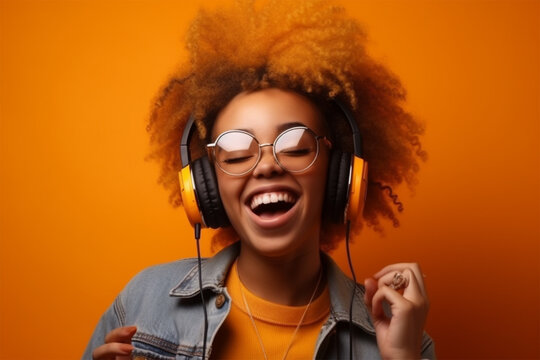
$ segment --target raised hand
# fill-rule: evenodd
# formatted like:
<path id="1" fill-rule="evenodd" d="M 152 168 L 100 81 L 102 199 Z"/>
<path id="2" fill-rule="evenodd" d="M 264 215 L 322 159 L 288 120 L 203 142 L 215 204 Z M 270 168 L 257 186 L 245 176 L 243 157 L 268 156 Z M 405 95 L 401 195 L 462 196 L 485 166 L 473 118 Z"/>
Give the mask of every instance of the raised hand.
<path id="1" fill-rule="evenodd" d="M 422 271 L 417 263 L 400 263 L 387 266 L 381 270 L 372 277 L 365 280 L 365 302 L 371 312 L 375 327 L 378 346 L 383 359 L 420 359 L 420 354 L 424 327 L 429 307 L 429 300 L 425 289 Z M 384 312 L 383 301 L 389 304 L 392 316 L 388 317 Z"/>
<path id="2" fill-rule="evenodd" d="M 135 326 L 127 326 L 113 329 L 105 336 L 105 343 L 94 350 L 92 355 L 94 360 L 131 360 L 131 353 L 134 348 L 131 344 L 131 340 L 137 329 Z"/>

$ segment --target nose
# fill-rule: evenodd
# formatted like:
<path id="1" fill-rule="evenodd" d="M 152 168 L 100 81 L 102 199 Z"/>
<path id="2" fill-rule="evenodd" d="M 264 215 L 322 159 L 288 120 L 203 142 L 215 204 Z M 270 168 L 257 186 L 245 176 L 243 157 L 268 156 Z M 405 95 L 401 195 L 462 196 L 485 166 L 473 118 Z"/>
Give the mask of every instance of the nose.
<path id="1" fill-rule="evenodd" d="M 283 173 L 284 171 L 277 162 L 273 154 L 273 149 L 272 144 L 261 144 L 261 156 L 258 163 L 253 171 L 253 176 L 258 177 L 269 177 L 277 175 Z"/>

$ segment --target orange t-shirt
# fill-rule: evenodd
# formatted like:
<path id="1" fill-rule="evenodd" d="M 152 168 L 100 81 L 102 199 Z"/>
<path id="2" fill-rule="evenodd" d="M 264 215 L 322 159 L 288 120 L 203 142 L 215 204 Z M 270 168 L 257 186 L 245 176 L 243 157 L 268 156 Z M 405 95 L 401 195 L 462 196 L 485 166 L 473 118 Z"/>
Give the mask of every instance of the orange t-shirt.
<path id="1" fill-rule="evenodd" d="M 297 326 L 307 306 L 287 306 L 273 303 L 258 297 L 245 288 L 239 279 L 235 261 L 227 277 L 226 285 L 232 300 L 232 306 L 229 314 L 219 331 L 213 344 L 212 359 L 264 359 L 263 351 L 255 330 L 244 304 L 242 288 L 269 360 L 281 360 L 290 343 Z M 329 315 L 330 301 L 327 285 L 319 297 L 313 300 L 298 331 L 294 337 L 292 345 L 286 359 L 305 359 L 313 357 L 316 341 L 321 328 Z"/>

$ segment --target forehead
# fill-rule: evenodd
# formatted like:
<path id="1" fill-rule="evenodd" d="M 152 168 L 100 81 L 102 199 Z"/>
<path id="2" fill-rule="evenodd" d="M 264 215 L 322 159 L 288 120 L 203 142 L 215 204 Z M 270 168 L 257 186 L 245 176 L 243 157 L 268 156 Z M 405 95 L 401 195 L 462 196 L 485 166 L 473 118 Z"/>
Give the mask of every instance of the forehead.
<path id="1" fill-rule="evenodd" d="M 283 130 L 283 124 L 294 123 L 300 123 L 310 128 L 320 135 L 324 132 L 322 117 L 315 105 L 304 96 L 294 92 L 271 88 L 237 95 L 219 114 L 212 129 L 212 138 L 214 139 L 222 132 L 233 129 L 244 129 L 252 133 L 261 140 L 266 136 L 270 138 L 277 135 L 278 131 Z"/>

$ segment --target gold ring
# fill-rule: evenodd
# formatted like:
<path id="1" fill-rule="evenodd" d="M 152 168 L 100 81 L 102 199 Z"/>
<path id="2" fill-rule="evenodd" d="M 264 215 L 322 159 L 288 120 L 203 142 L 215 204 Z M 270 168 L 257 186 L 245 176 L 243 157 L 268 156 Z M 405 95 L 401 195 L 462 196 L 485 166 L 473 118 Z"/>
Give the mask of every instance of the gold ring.
<path id="1" fill-rule="evenodd" d="M 408 285 L 408 278 L 404 276 L 401 272 L 396 272 L 394 275 L 392 282 L 392 283 L 388 286 L 394 290 L 399 290 L 407 287 Z"/>

